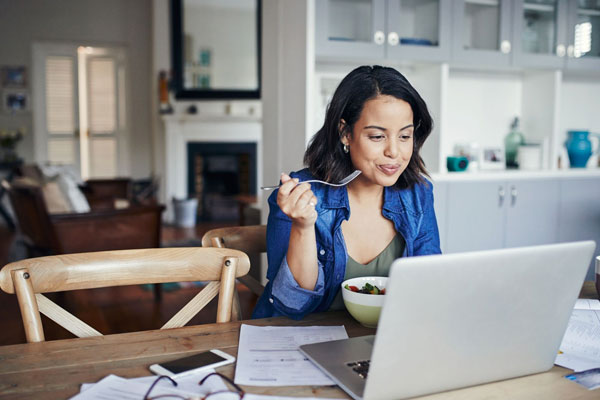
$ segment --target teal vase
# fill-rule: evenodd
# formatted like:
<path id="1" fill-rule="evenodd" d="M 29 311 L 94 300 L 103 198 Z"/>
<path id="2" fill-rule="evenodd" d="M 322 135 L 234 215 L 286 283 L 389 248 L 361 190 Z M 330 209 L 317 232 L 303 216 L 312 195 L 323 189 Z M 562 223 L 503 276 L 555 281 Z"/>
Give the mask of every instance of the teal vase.
<path id="1" fill-rule="evenodd" d="M 577 131 L 573 130 L 568 132 L 568 137 L 565 143 L 571 168 L 585 168 L 589 158 L 593 153 L 592 148 L 592 144 L 589 138 L 590 135 L 600 138 L 599 134 L 590 133 L 589 131 Z"/>

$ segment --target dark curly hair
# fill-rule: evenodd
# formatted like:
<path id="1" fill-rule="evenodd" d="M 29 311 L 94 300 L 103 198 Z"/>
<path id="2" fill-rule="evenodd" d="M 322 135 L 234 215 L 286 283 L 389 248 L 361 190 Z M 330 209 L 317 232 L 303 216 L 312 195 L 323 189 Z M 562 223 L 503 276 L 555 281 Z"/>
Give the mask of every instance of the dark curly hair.
<path id="1" fill-rule="evenodd" d="M 315 177 L 330 182 L 336 182 L 351 173 L 355 169 L 348 154 L 344 153 L 340 140 L 343 135 L 353 132 L 354 125 L 359 118 L 366 102 L 380 95 L 389 95 L 407 102 L 411 107 L 413 113 L 414 137 L 414 144 L 413 153 L 408 165 L 395 184 L 399 188 L 407 188 L 424 181 L 423 175 L 428 176 L 425 166 L 419 152 L 426 139 L 432 131 L 433 123 L 425 102 L 414 88 L 403 75 L 393 68 L 378 66 L 361 66 L 350 72 L 341 82 L 337 88 L 327 108 L 324 124 L 312 138 L 304 155 L 304 163 Z M 342 118 L 346 123 L 344 131 L 340 131 L 340 122 Z"/>

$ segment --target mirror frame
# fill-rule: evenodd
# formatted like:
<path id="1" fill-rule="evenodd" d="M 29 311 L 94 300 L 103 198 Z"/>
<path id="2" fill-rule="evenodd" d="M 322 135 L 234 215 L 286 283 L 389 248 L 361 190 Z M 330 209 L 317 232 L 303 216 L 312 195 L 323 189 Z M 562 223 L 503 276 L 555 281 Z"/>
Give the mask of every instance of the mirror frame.
<path id="1" fill-rule="evenodd" d="M 183 0 L 171 0 L 171 49 L 173 74 L 172 77 L 173 81 L 172 85 L 176 99 L 203 99 L 207 100 L 234 99 L 260 99 L 261 93 L 261 40 L 262 34 L 261 19 L 262 9 L 261 4 L 262 0 L 256 0 L 257 52 L 257 89 L 253 90 L 239 89 L 202 89 L 198 88 L 190 89 L 186 89 L 183 84 L 184 69 L 183 60 Z"/>

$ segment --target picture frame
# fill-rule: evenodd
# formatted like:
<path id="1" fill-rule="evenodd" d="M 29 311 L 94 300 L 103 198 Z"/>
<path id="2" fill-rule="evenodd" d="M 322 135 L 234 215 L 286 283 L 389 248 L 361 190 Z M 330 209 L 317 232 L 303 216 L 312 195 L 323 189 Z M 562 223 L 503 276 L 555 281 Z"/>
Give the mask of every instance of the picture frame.
<path id="1" fill-rule="evenodd" d="M 28 112 L 30 109 L 30 101 L 28 93 L 26 90 L 18 89 L 6 89 L 2 91 L 2 108 L 5 113 L 19 113 Z"/>
<path id="2" fill-rule="evenodd" d="M 25 88 L 27 85 L 26 66 L 2 66 L 0 70 L 2 85 L 5 88 Z"/>
<path id="3" fill-rule="evenodd" d="M 504 149 L 501 147 L 482 147 L 481 154 L 479 158 L 479 168 L 482 170 L 502 170 L 506 169 L 505 164 Z"/>

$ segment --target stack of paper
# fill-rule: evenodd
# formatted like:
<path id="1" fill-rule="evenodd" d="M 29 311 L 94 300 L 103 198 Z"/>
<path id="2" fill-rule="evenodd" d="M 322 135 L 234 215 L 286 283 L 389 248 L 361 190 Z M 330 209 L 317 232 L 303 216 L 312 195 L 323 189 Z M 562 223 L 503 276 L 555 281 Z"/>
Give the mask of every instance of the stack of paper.
<path id="1" fill-rule="evenodd" d="M 71 399 L 78 400 L 101 399 L 112 399 L 137 400 L 142 399 L 152 384 L 157 378 L 157 376 L 149 376 L 127 379 L 113 375 L 109 375 L 96 383 L 86 383 L 82 384 L 80 393 Z M 195 374 L 186 376 L 174 380 L 178 383 L 177 388 L 167 379 L 161 380 L 152 391 L 151 397 L 170 394 L 182 396 L 183 398 L 201 395 L 220 390 L 227 390 L 227 386 L 219 376 L 209 378 L 201 387 L 198 383 L 201 379 L 215 370 L 206 370 Z"/>
<path id="2" fill-rule="evenodd" d="M 112 400 L 116 399 L 129 400 L 141 400 L 158 376 L 149 376 L 137 378 L 127 379 L 113 375 L 109 375 L 96 383 L 82 384 L 80 393 L 70 399 L 77 400 Z M 209 378 L 201 387 L 198 383 L 202 378 L 215 370 L 206 370 L 195 374 L 174 379 L 178 384 L 176 389 L 170 381 L 163 379 L 156 385 L 151 394 L 152 397 L 168 395 L 176 395 L 182 398 L 198 398 L 198 396 L 221 390 L 227 390 L 227 387 L 221 378 L 217 376 Z M 299 397 L 288 397 L 250 394 L 246 393 L 243 400 L 299 400 Z M 217 396 L 220 400 L 238 399 L 238 396 L 232 393 Z M 303 400 L 318 400 L 315 398 L 303 398 Z"/>
<path id="3" fill-rule="evenodd" d="M 576 372 L 600 367 L 600 301 L 596 300 L 579 299 L 576 304 L 560 347 L 562 353 L 557 356 L 555 363 L 566 368 L 572 369 Z"/>
<path id="4" fill-rule="evenodd" d="M 331 385 L 336 384 L 305 357 L 299 350 L 300 345 L 349 338 L 343 326 L 313 326 L 291 327 L 269 326 L 262 327 L 243 324 L 241 327 L 235 376 L 235 383 L 244 385 L 263 386 Z"/>

